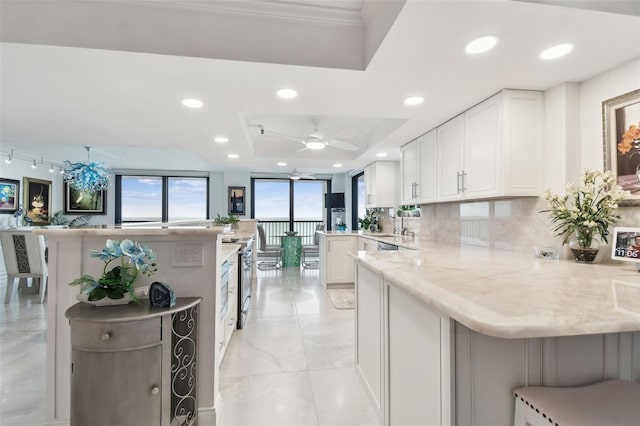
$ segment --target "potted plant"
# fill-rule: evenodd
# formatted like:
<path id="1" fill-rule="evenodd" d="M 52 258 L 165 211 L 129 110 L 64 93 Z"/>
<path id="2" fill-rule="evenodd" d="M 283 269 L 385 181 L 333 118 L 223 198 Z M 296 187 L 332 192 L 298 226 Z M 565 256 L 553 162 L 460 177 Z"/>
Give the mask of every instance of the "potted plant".
<path id="1" fill-rule="evenodd" d="M 232 227 L 236 227 L 238 222 L 239 222 L 239 218 L 238 217 L 233 215 L 229 215 L 228 217 L 224 216 L 220 216 L 219 212 L 216 217 L 215 220 L 216 225 L 220 226 L 231 225 Z"/>
<path id="2" fill-rule="evenodd" d="M 93 303 L 104 305 L 129 303 L 129 301 L 140 302 L 135 290 L 134 283 L 140 270 L 144 275 L 150 276 L 157 271 L 155 260 L 157 255 L 147 246 L 142 246 L 138 243 L 125 238 L 122 242 L 115 240 L 107 240 L 106 245 L 101 251 L 91 250 L 91 257 L 99 258 L 105 263 L 102 274 L 97 280 L 92 275 L 85 275 L 73 281 L 68 285 L 81 285 L 81 293 L 87 294 L 86 300 L 80 296 L 81 301 L 93 302 L 104 301 L 100 303 Z M 120 264 L 107 271 L 108 266 L 116 259 L 120 259 Z"/>
<path id="3" fill-rule="evenodd" d="M 599 249 L 598 236 L 606 243 L 609 232 L 609 227 L 618 221 L 621 217 L 618 213 L 618 202 L 627 196 L 630 192 L 624 190 L 616 183 L 616 179 L 611 171 L 604 172 L 585 170 L 582 180 L 582 186 L 576 187 L 571 183 L 566 186 L 566 192 L 563 196 L 547 191 L 544 196 L 548 203 L 549 209 L 541 211 L 548 213 L 554 226 L 553 231 L 563 239 L 563 245 L 569 242 L 571 251 L 578 263 L 591 263 L 595 258 Z"/>

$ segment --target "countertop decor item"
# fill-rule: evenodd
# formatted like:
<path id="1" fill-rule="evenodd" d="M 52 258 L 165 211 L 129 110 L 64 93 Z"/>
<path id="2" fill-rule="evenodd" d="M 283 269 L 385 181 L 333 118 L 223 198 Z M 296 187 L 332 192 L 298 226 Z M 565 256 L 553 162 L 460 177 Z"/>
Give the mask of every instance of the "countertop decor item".
<path id="1" fill-rule="evenodd" d="M 105 264 L 101 277 L 96 279 L 90 275 L 85 275 L 73 281 L 68 285 L 81 285 L 81 292 L 89 296 L 84 300 L 84 295 L 80 295 L 79 300 L 89 303 L 103 301 L 96 305 L 117 304 L 123 304 L 125 296 L 139 304 L 140 300 L 136 294 L 134 284 L 139 271 L 150 277 L 157 270 L 155 261 L 157 255 L 147 246 L 142 246 L 128 239 L 120 241 L 108 239 L 102 251 L 92 250 L 91 256 L 101 259 Z M 108 266 L 116 259 L 120 259 L 120 264 L 107 271 Z"/>
<path id="2" fill-rule="evenodd" d="M 582 263 L 592 263 L 596 256 L 599 248 L 598 237 L 606 243 L 609 232 L 609 227 L 618 221 L 621 217 L 618 212 L 618 202 L 628 195 L 628 191 L 624 191 L 616 182 L 614 174 L 610 171 L 604 172 L 585 170 L 582 180 L 582 186 L 577 187 L 570 183 L 566 187 L 566 192 L 563 196 L 547 191 L 544 196 L 548 203 L 549 209 L 541 211 L 548 213 L 554 226 L 553 231 L 562 238 L 563 245 L 569 241 L 571 250 L 577 262 Z"/>

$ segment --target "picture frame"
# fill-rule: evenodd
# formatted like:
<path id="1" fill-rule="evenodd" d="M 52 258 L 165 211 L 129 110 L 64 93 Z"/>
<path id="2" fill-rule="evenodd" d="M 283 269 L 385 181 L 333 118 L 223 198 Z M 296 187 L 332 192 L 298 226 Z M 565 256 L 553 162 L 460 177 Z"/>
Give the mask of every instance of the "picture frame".
<path id="1" fill-rule="evenodd" d="M 11 179 L 0 178 L 0 214 L 14 214 L 18 209 L 20 205 L 20 181 Z"/>
<path id="2" fill-rule="evenodd" d="M 228 186 L 228 197 L 229 207 L 228 211 L 230 215 L 245 215 L 245 186 Z"/>
<path id="3" fill-rule="evenodd" d="M 65 214 L 92 215 L 106 215 L 106 190 L 93 192 L 87 191 L 81 191 L 74 188 L 67 182 L 64 182 L 63 200 L 64 204 L 63 210 Z"/>
<path id="4" fill-rule="evenodd" d="M 630 191 L 630 196 L 620 202 L 620 205 L 640 205 L 640 89 L 638 89 L 602 102 L 603 111 L 604 171 L 611 170 L 616 177 L 617 183 L 625 190 Z"/>
<path id="5" fill-rule="evenodd" d="M 635 262 L 640 271 L 640 227 L 615 227 L 613 231 L 611 258 L 614 260 L 619 260 L 631 262 Z"/>
<path id="6" fill-rule="evenodd" d="M 30 224 L 39 226 L 48 225 L 51 211 L 51 189 L 52 181 L 44 180 L 28 177 L 23 177 L 23 207 L 25 211 L 22 222 L 26 225 Z"/>

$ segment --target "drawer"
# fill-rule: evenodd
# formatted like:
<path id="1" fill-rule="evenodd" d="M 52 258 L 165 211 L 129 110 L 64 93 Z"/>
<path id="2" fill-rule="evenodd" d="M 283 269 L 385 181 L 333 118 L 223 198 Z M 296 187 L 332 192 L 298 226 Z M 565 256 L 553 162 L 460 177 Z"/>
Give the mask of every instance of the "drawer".
<path id="1" fill-rule="evenodd" d="M 71 338 L 73 348 L 103 351 L 134 349 L 161 343 L 161 317 L 146 320 L 134 321 L 101 323 L 78 321 L 71 321 L 71 327 L 72 329 Z"/>

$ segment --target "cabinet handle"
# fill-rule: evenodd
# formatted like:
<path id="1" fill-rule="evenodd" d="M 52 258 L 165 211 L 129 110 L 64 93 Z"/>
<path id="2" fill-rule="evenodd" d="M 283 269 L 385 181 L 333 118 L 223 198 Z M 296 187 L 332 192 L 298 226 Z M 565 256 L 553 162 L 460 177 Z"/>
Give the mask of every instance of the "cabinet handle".
<path id="1" fill-rule="evenodd" d="M 418 199 L 418 184 L 416 181 L 414 184 L 414 198 Z"/>
<path id="2" fill-rule="evenodd" d="M 103 333 L 100 337 L 102 341 L 106 341 L 110 339 L 112 335 L 112 332 L 111 331 Z"/>
<path id="3" fill-rule="evenodd" d="M 153 386 L 150 391 L 151 395 L 157 395 L 159 392 L 159 387 L 157 386 Z"/>
<path id="4" fill-rule="evenodd" d="M 457 175 L 457 193 L 460 193 L 461 191 L 461 174 L 458 170 Z"/>
<path id="5" fill-rule="evenodd" d="M 466 184 L 466 179 L 467 175 L 465 171 L 463 169 L 462 174 L 462 192 L 466 192 L 467 189 Z"/>

